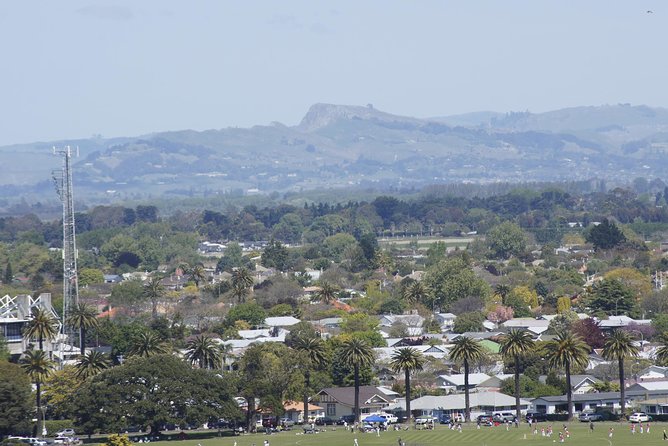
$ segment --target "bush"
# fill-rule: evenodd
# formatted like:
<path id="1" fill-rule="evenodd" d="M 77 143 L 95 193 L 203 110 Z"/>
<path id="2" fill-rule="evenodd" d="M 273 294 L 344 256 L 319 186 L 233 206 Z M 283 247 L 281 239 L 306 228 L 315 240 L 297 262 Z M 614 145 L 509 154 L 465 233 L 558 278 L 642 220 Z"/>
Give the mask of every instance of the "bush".
<path id="1" fill-rule="evenodd" d="M 568 415 L 569 414 L 566 413 L 562 414 L 548 414 L 546 415 L 547 421 L 554 421 L 563 422 L 568 421 Z"/>
<path id="2" fill-rule="evenodd" d="M 66 419 L 64 420 L 45 420 L 45 426 L 49 435 L 55 435 L 56 432 L 59 432 L 65 429 L 71 429 L 75 428 L 73 420 Z"/>

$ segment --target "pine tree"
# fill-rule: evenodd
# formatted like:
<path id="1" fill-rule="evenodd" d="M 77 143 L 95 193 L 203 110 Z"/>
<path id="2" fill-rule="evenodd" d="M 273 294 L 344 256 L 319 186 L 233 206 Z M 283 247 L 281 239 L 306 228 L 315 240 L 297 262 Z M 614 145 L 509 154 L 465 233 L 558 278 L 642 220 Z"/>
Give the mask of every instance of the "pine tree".
<path id="1" fill-rule="evenodd" d="M 3 283 L 7 284 L 11 284 L 13 280 L 13 273 L 11 265 L 11 264 L 8 260 L 3 279 Z"/>

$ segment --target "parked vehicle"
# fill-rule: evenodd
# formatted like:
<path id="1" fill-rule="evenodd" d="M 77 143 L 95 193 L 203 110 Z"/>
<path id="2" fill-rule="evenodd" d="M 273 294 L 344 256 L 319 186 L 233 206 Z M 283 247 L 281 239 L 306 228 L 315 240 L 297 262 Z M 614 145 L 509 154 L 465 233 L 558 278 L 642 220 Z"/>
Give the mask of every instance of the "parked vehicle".
<path id="1" fill-rule="evenodd" d="M 53 440 L 54 445 L 55 444 L 72 444 L 76 442 L 76 441 L 73 437 L 59 436 Z"/>
<path id="2" fill-rule="evenodd" d="M 64 429 L 59 432 L 56 433 L 56 436 L 59 437 L 72 437 L 76 435 L 74 429 L 68 428 L 66 429 Z"/>
<path id="3" fill-rule="evenodd" d="M 320 417 L 316 419 L 315 424 L 318 425 L 332 425 L 336 424 L 336 419 L 329 417 Z"/>
<path id="4" fill-rule="evenodd" d="M 531 420 L 533 422 L 543 422 L 547 421 L 547 414 L 542 412 L 527 412 L 525 416 L 525 417 L 527 421 Z"/>
<path id="5" fill-rule="evenodd" d="M 499 422 L 512 422 L 514 421 L 516 417 L 514 413 L 510 412 L 498 412 L 493 414 L 493 420 Z"/>
<path id="6" fill-rule="evenodd" d="M 294 426 L 295 422 L 295 421 L 290 418 L 281 418 L 279 421 L 279 425 L 285 427 L 290 427 Z"/>
<path id="7" fill-rule="evenodd" d="M 578 418 L 580 422 L 588 422 L 603 421 L 604 419 L 603 415 L 599 413 L 591 412 L 583 412 L 579 414 Z"/>
<path id="8" fill-rule="evenodd" d="M 452 419 L 450 415 L 448 414 L 441 414 L 438 420 L 440 424 L 448 424 L 450 423 Z"/>
<path id="9" fill-rule="evenodd" d="M 398 421 L 398 417 L 392 414 L 384 413 L 380 413 L 379 416 L 386 419 L 386 422 L 389 424 L 397 423 Z"/>
<path id="10" fill-rule="evenodd" d="M 336 422 L 337 425 L 343 425 L 345 421 L 349 426 L 350 425 L 355 422 L 355 416 L 353 415 L 344 415 L 340 417 Z"/>
<path id="11" fill-rule="evenodd" d="M 637 413 L 632 413 L 629 417 L 629 422 L 636 423 L 652 421 L 652 417 L 643 412 L 635 412 Z"/>

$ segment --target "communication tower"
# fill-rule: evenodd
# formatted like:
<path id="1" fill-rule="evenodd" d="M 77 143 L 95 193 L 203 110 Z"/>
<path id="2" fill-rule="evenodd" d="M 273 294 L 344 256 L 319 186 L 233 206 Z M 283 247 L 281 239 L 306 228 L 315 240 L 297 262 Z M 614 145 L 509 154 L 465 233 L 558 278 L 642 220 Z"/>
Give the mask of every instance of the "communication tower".
<path id="1" fill-rule="evenodd" d="M 53 148 L 54 154 L 61 156 L 63 160 L 62 169 L 53 171 L 53 177 L 56 191 L 63 204 L 63 249 L 62 253 L 63 261 L 63 298 L 62 333 L 65 343 L 71 345 L 76 336 L 73 328 L 69 323 L 69 317 L 78 302 L 78 283 L 77 260 L 78 255 L 76 246 L 72 180 L 71 161 L 72 151 L 69 145 L 61 150 Z"/>

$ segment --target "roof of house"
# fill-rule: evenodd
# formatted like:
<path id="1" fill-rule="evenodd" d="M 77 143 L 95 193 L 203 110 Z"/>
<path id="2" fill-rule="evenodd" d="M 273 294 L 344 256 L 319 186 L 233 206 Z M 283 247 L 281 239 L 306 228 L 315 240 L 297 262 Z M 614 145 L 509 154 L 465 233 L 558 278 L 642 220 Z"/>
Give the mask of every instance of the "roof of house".
<path id="1" fill-rule="evenodd" d="M 300 320 L 292 316 L 280 316 L 278 317 L 267 317 L 264 322 L 266 325 L 274 327 L 274 326 L 285 327 L 294 325 L 300 322 Z"/>
<path id="2" fill-rule="evenodd" d="M 411 401 L 411 410 L 465 410 L 465 394 L 453 394 L 444 396 L 424 396 Z M 515 406 L 515 398 L 498 392 L 475 392 L 470 394 L 470 407 L 473 408 L 482 406 L 489 407 L 494 407 Z M 401 409 L 405 410 L 405 401 L 401 400 L 396 403 L 390 405 L 384 410 L 394 410 Z M 520 401 L 522 405 L 529 405 L 530 401 L 522 398 Z"/>
<path id="3" fill-rule="evenodd" d="M 331 387 L 322 389 L 318 394 L 326 393 L 342 405 L 353 407 L 355 403 L 355 387 Z M 388 395 L 385 390 L 382 390 L 375 386 L 359 386 L 359 393 L 360 407 L 364 408 L 370 406 L 369 402 L 376 397 L 388 403 L 392 402 L 395 398 Z"/>
<path id="4" fill-rule="evenodd" d="M 485 348 L 491 352 L 496 354 L 499 353 L 500 349 L 500 344 L 497 343 L 488 339 L 484 339 L 480 341 L 480 344 Z"/>
<path id="5" fill-rule="evenodd" d="M 631 390 L 642 390 L 640 389 L 649 390 L 668 390 L 668 380 L 662 380 L 660 381 L 654 381 L 638 382 L 634 384 L 627 389 Z"/>
<path id="6" fill-rule="evenodd" d="M 452 375 L 439 375 L 438 378 L 442 379 L 452 385 L 459 386 L 463 386 L 465 374 L 454 374 Z M 484 373 L 469 373 L 469 385 L 477 385 L 489 379 L 491 377 Z"/>
<path id="7" fill-rule="evenodd" d="M 303 411 L 303 402 L 290 401 L 286 401 L 284 404 L 284 411 Z M 307 407 L 308 411 L 314 411 L 323 409 L 323 407 L 309 403 L 308 402 Z"/>

